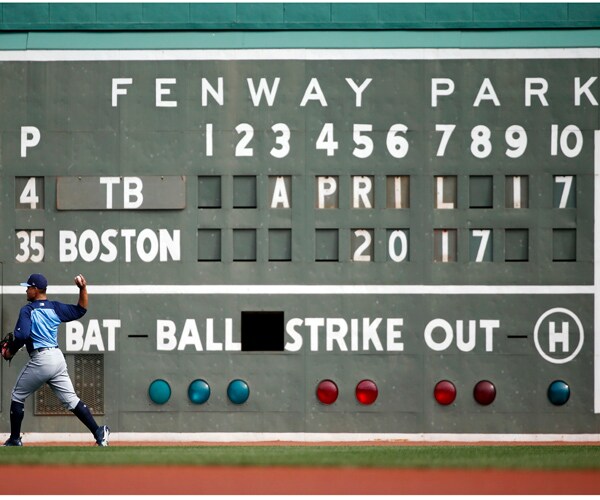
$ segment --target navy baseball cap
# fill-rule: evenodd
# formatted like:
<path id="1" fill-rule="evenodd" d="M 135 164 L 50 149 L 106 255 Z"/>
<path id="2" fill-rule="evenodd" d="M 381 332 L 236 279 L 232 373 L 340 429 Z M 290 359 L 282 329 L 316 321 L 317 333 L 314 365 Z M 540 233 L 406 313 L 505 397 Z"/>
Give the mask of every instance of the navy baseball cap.
<path id="1" fill-rule="evenodd" d="M 27 287 L 31 286 L 42 290 L 46 289 L 48 284 L 46 279 L 43 275 L 39 274 L 33 274 L 29 276 L 29 277 L 26 283 L 20 283 L 21 286 L 25 286 Z"/>

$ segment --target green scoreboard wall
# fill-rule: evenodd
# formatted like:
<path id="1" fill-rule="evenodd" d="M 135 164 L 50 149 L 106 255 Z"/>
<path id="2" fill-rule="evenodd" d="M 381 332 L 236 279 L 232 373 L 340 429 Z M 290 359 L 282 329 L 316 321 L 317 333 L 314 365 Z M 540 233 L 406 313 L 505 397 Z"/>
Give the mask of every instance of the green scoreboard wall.
<path id="1" fill-rule="evenodd" d="M 32 270 L 47 273 L 53 297 L 74 298 L 71 277 L 82 271 L 90 282 L 91 309 L 82 321 L 65 325 L 61 346 L 104 391 L 97 411 L 119 422 L 119 430 L 334 432 L 591 432 L 596 429 L 594 379 L 594 218 L 597 111 L 596 51 L 513 51 L 509 56 L 483 51 L 271 51 L 260 52 L 32 53 L 2 61 L 2 170 L 4 329 L 9 328 L 23 296 L 16 284 Z M 450 404 L 440 404 L 434 390 L 440 381 L 450 382 L 457 393 Z M 554 382 L 564 382 L 569 400 L 554 404 L 548 392 Z M 242 402 L 232 400 L 227 388 L 237 379 L 246 393 Z M 356 392 L 358 383 L 368 380 L 372 402 L 361 403 Z M 204 402 L 196 404 L 189 385 L 200 380 Z M 492 400 L 476 398 L 478 383 L 487 381 Z M 337 400 L 321 402 L 322 388 L 337 389 Z M 41 415 L 51 406 L 48 395 L 33 404 Z M 12 383 L 19 363 L 2 371 Z"/>
<path id="2" fill-rule="evenodd" d="M 96 415 L 117 432 L 477 434 L 593 434 L 598 432 L 600 362 L 597 346 L 597 225 L 600 159 L 598 52 L 597 48 L 431 49 L 367 48 L 273 48 L 256 49 L 132 50 L 16 50 L 0 52 L 0 192 L 3 331 L 11 331 L 26 294 L 18 284 L 34 271 L 48 276 L 50 298 L 73 303 L 78 295 L 72 277 L 83 272 L 89 283 L 90 307 L 83 319 L 60 326 L 60 342 L 77 390 Z M 46 387 L 28 401 L 28 432 L 80 431 Z M 11 388 L 28 355 L 22 354 L 1 368 L 1 418 L 7 426 Z"/>

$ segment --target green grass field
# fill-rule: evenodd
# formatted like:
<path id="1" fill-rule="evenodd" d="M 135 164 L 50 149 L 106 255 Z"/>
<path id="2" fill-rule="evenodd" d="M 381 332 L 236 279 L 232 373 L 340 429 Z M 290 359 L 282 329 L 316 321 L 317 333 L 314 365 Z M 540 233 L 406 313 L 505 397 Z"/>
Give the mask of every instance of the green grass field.
<path id="1" fill-rule="evenodd" d="M 328 467 L 421 468 L 478 468 L 563 470 L 586 469 L 600 469 L 600 446 L 579 445 L 557 446 L 551 445 L 537 446 L 359 446 L 343 446 L 124 446 L 101 448 L 90 446 L 34 446 L 19 448 L 3 448 L 0 452 L 0 464 L 91 465 L 183 465 Z"/>

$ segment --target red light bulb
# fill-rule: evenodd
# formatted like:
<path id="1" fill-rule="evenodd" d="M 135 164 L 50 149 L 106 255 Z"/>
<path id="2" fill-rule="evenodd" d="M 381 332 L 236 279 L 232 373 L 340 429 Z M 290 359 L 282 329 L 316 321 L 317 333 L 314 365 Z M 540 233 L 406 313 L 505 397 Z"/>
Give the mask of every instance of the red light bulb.
<path id="1" fill-rule="evenodd" d="M 377 386 L 373 381 L 369 380 L 362 380 L 357 384 L 355 392 L 357 400 L 364 405 L 369 405 L 374 403 L 378 396 L 378 390 Z"/>
<path id="2" fill-rule="evenodd" d="M 456 395 L 456 389 L 455 385 L 451 382 L 447 380 L 442 380 L 435 385 L 434 392 L 434 396 L 437 402 L 442 405 L 448 405 L 454 402 Z"/>
<path id="3" fill-rule="evenodd" d="M 334 403 L 337 399 L 338 395 L 338 388 L 336 384 L 332 381 L 327 379 L 320 382 L 317 387 L 317 397 L 320 402 L 327 405 Z"/>

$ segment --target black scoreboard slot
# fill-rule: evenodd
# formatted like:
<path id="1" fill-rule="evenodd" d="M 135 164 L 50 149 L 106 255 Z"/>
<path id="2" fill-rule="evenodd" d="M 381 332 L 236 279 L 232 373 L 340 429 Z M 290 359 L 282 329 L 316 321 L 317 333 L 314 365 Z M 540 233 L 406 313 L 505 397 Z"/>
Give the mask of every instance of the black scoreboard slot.
<path id="1" fill-rule="evenodd" d="M 281 311 L 242 311 L 241 316 L 241 337 L 242 351 L 284 351 L 284 313 Z"/>

